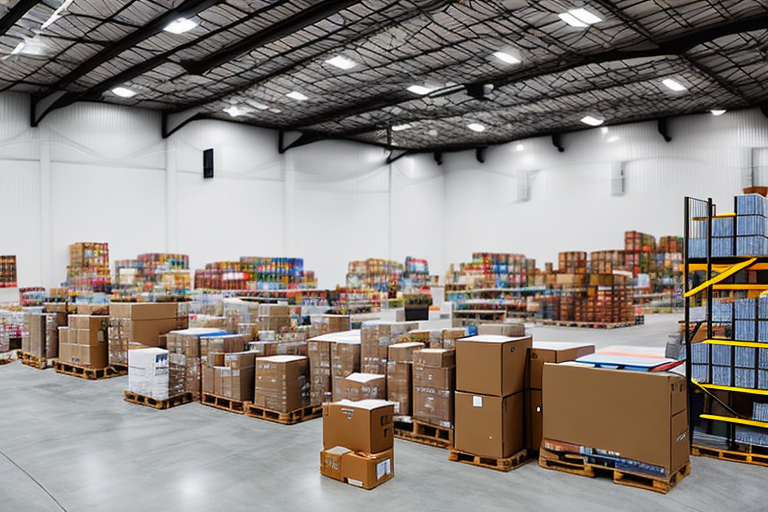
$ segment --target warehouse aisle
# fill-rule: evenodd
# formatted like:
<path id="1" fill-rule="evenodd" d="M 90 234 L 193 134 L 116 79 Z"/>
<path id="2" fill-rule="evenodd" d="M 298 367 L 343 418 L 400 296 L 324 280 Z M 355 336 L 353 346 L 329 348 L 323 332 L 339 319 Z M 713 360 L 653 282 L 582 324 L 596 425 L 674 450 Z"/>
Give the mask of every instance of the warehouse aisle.
<path id="1" fill-rule="evenodd" d="M 13 364 L 0 367 L 0 450 L 39 482 L 61 504 L 61 508 L 33 480 L 0 455 L 0 512 L 44 511 L 90 512 L 97 509 L 118 512 L 245 510 L 407 510 L 505 510 L 614 511 L 719 511 L 727 509 L 748 511 L 764 509 L 764 487 L 768 469 L 694 457 L 692 474 L 667 496 L 617 485 L 605 479 L 590 479 L 541 469 L 533 462 L 507 474 L 446 461 L 448 451 L 399 440 L 395 441 L 395 480 L 367 492 L 320 476 L 319 453 L 322 446 L 322 420 L 291 426 L 283 426 L 192 404 L 161 412 L 122 401 L 128 377 L 92 382 Z M 675 332 L 678 316 L 649 316 L 647 325 L 612 331 L 534 327 L 534 339 L 554 341 L 591 341 L 599 347 L 624 344 L 663 347 L 669 334 Z"/>

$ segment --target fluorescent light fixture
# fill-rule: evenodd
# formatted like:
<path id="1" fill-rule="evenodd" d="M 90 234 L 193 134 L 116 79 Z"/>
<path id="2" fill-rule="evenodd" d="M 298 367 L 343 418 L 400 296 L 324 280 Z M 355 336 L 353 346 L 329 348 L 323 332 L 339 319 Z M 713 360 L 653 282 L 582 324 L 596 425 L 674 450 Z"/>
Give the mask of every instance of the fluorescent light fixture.
<path id="1" fill-rule="evenodd" d="M 407 124 L 396 125 L 391 127 L 391 130 L 397 132 L 397 131 L 401 131 L 409 129 L 412 127 L 411 125 L 406 123 Z"/>
<path id="2" fill-rule="evenodd" d="M 286 94 L 287 97 L 300 101 L 304 101 L 308 99 L 309 98 L 305 95 L 297 91 L 293 91 L 291 92 Z"/>
<path id="3" fill-rule="evenodd" d="M 601 127 L 601 133 L 603 134 L 607 134 L 609 130 L 608 127 Z"/>
<path id="4" fill-rule="evenodd" d="M 568 11 L 568 12 L 559 14 L 559 17 L 568 24 L 574 27 L 583 28 L 601 21 L 603 20 L 593 13 L 582 8 L 579 8 Z"/>
<path id="5" fill-rule="evenodd" d="M 604 123 L 604 119 L 599 119 L 589 115 L 587 115 L 581 119 L 581 122 L 591 126 L 598 126 Z"/>
<path id="6" fill-rule="evenodd" d="M 466 127 L 475 132 L 481 132 L 485 131 L 486 127 L 481 124 L 477 123 L 471 123 L 467 125 L 468 126 Z"/>
<path id="7" fill-rule="evenodd" d="M 685 91 L 686 87 L 679 82 L 670 78 L 662 80 L 662 84 L 671 90 L 676 92 Z"/>
<path id="8" fill-rule="evenodd" d="M 724 109 L 714 109 L 712 110 L 711 111 L 712 115 L 717 116 L 723 115 L 727 111 Z"/>
<path id="9" fill-rule="evenodd" d="M 181 34 L 189 31 L 193 29 L 198 26 L 198 22 L 192 19 L 184 18 L 179 18 L 166 25 L 164 28 L 165 31 L 175 34 Z"/>
<path id="10" fill-rule="evenodd" d="M 519 152 L 524 150 L 525 148 L 523 144 L 522 143 L 518 143 L 515 147 L 515 150 Z"/>
<path id="11" fill-rule="evenodd" d="M 425 95 L 430 93 L 433 90 L 429 88 L 424 86 L 418 85 L 413 85 L 409 87 L 408 86 L 407 90 L 415 94 L 421 95 Z"/>
<path id="12" fill-rule="evenodd" d="M 356 62 L 344 56 L 339 55 L 325 61 L 326 63 L 334 66 L 343 70 L 348 70 L 356 66 L 357 64 Z"/>
<path id="13" fill-rule="evenodd" d="M 522 60 L 515 56 L 505 52 L 498 51 L 494 53 L 493 52 L 493 56 L 505 63 L 510 64 L 518 64 Z"/>
<path id="14" fill-rule="evenodd" d="M 237 117 L 246 113 L 245 111 L 240 109 L 236 106 L 232 105 L 229 107 L 222 110 L 227 113 L 232 117 Z"/>
<path id="15" fill-rule="evenodd" d="M 137 93 L 131 89 L 121 86 L 119 86 L 112 89 L 112 92 L 116 95 L 123 98 L 130 98 L 136 95 Z"/>

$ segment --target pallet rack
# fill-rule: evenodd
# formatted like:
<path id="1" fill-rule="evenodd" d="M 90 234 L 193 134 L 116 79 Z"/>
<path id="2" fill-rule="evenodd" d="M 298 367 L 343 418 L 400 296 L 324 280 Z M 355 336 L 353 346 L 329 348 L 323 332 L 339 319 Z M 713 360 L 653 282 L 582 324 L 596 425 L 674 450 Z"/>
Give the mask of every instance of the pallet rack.
<path id="1" fill-rule="evenodd" d="M 704 200 L 686 197 L 684 207 L 685 214 L 684 235 L 684 280 L 686 371 L 688 382 L 688 415 L 692 454 L 755 464 L 765 464 L 768 459 L 768 447 L 736 441 L 736 425 L 763 428 L 768 435 L 768 422 L 758 421 L 746 417 L 745 405 L 768 400 L 768 389 L 759 389 L 759 351 L 768 349 L 768 343 L 758 343 L 759 300 L 755 300 L 754 319 L 746 319 L 754 322 L 754 340 L 736 340 L 736 324 L 735 303 L 732 307 L 730 319 L 732 327 L 726 336 L 715 336 L 715 322 L 728 323 L 727 319 L 717 318 L 712 314 L 715 295 L 724 295 L 731 299 L 737 296 L 756 298 L 762 291 L 768 291 L 768 282 L 761 278 L 759 282 L 743 283 L 738 277 L 746 271 L 768 271 L 768 255 L 749 255 L 720 257 L 713 256 L 713 226 L 715 218 L 726 224 L 732 217 L 733 254 L 737 254 L 737 227 L 738 199 L 734 200 L 734 213 L 718 215 L 711 198 Z M 730 369 L 730 386 L 714 384 L 712 376 L 713 361 L 711 355 L 708 360 L 708 382 L 699 382 L 693 378 L 692 341 L 705 323 L 706 335 L 702 343 L 709 345 L 709 355 L 715 347 L 730 347 L 729 365 Z M 754 348 L 754 384 L 752 388 L 738 387 L 735 378 L 737 367 L 735 356 L 737 347 Z M 692 319 L 691 308 L 693 304 L 704 304 L 706 313 L 703 319 Z M 691 257 L 692 241 L 696 240 L 699 247 L 702 239 L 706 240 L 704 255 L 698 252 Z M 702 395 L 701 406 L 702 413 L 694 418 L 694 399 L 697 394 Z M 704 234 L 693 227 L 695 223 L 704 223 Z M 714 413 L 711 409 L 716 402 L 723 412 Z M 693 430 L 698 422 L 706 432 Z"/>

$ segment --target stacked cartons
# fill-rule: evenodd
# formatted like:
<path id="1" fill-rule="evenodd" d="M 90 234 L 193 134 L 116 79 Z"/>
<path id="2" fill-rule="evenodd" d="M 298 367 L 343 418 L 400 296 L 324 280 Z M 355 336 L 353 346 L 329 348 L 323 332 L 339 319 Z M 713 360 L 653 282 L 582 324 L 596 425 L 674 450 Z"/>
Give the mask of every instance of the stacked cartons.
<path id="1" fill-rule="evenodd" d="M 307 346 L 310 374 L 310 403 L 313 405 L 318 405 L 325 401 L 329 401 L 331 396 L 332 382 L 332 357 L 331 353 L 334 345 L 330 340 L 320 339 L 312 339 L 307 342 Z"/>
<path id="2" fill-rule="evenodd" d="M 370 490 L 394 477 L 394 458 L 393 407 L 391 403 L 381 400 L 366 400 L 355 402 L 344 400 L 335 403 L 323 404 L 323 450 L 321 454 L 321 473 L 328 477 Z"/>
<path id="3" fill-rule="evenodd" d="M 203 371 L 202 380 L 204 393 L 243 402 L 254 400 L 255 352 L 239 352 L 225 353 L 209 352 L 203 364 Z"/>
<path id="4" fill-rule="evenodd" d="M 386 394 L 387 376 L 376 374 L 354 373 L 342 379 L 342 399 L 357 401 L 368 399 L 386 399 Z"/>
<path id="5" fill-rule="evenodd" d="M 255 363 L 255 388 L 253 402 L 255 406 L 272 411 L 282 413 L 289 413 L 306 407 L 309 403 L 308 360 L 303 356 L 273 356 L 271 357 L 257 357 Z"/>
<path id="6" fill-rule="evenodd" d="M 319 336 L 325 334 L 348 331 L 350 328 L 350 319 L 349 315 L 316 314 L 310 317 L 311 326 L 310 331 L 310 336 L 313 337 Z"/>
<path id="7" fill-rule="evenodd" d="M 109 364 L 108 359 L 107 326 L 109 317 L 98 315 L 69 315 L 69 328 L 60 330 L 67 342 L 60 344 L 59 360 L 66 363 L 95 369 L 106 368 Z"/>
<path id="8" fill-rule="evenodd" d="M 342 399 L 343 378 L 360 371 L 361 363 L 361 341 L 352 339 L 341 339 L 332 344 L 332 398 L 334 402 Z"/>
<path id="9" fill-rule="evenodd" d="M 418 322 L 394 322 L 374 321 L 364 323 L 361 330 L 361 367 L 363 373 L 374 373 L 382 375 L 386 375 L 387 368 L 388 346 L 393 344 L 410 341 L 409 332 L 418 328 Z"/>
<path id="10" fill-rule="evenodd" d="M 291 326 L 290 311 L 290 306 L 286 305 L 270 304 L 259 304 L 259 315 L 257 320 L 259 332 L 268 331 L 279 333 Z"/>
<path id="11" fill-rule="evenodd" d="M 212 336 L 200 336 L 200 355 L 202 363 L 206 362 L 209 354 L 220 353 L 227 353 L 244 352 L 246 348 L 246 341 L 244 336 L 237 334 L 220 334 Z"/>
<path id="12" fill-rule="evenodd" d="M 447 428 L 452 428 L 454 420 L 454 401 L 455 349 L 424 349 L 413 352 L 413 419 Z"/>
<path id="13" fill-rule="evenodd" d="M 686 403 L 687 399 L 686 382 L 684 376 L 663 372 L 640 372 L 594 368 L 574 363 L 544 364 L 543 381 L 543 408 L 546 413 L 543 426 L 542 455 L 547 452 L 574 453 L 597 465 L 608 465 L 616 470 L 642 474 L 653 478 L 668 479 L 689 462 L 689 441 Z"/>
<path id="14" fill-rule="evenodd" d="M 128 391 L 159 400 L 166 400 L 169 396 L 169 359 L 167 350 L 158 348 L 131 350 L 128 355 Z"/>
<path id="15" fill-rule="evenodd" d="M 402 343 L 389 346 L 387 369 L 387 399 L 394 404 L 394 414 L 402 416 L 411 416 L 413 409 L 413 353 L 417 350 L 425 349 L 424 343 L 410 342 L 412 343 Z"/>
<path id="16" fill-rule="evenodd" d="M 174 395 L 191 392 L 194 400 L 199 400 L 201 396 L 201 373 L 202 369 L 201 364 L 200 337 L 221 335 L 228 334 L 220 329 L 212 328 L 190 328 L 186 329 L 171 331 L 166 336 L 167 347 L 169 351 L 170 394 Z"/>
<path id="17" fill-rule="evenodd" d="M 530 337 L 515 338 L 496 335 L 479 335 L 458 340 L 456 351 L 457 366 L 455 448 L 459 451 L 481 456 L 502 459 L 513 456 L 524 448 L 524 402 L 525 374 L 531 341 Z"/>
<path id="18" fill-rule="evenodd" d="M 574 360 L 580 357 L 593 353 L 595 349 L 594 345 L 588 344 L 553 342 L 541 342 L 533 341 L 529 352 L 526 388 L 526 446 L 529 450 L 538 451 L 541 445 L 543 418 L 542 393 L 542 376 L 545 363 L 557 363 Z"/>
<path id="19" fill-rule="evenodd" d="M 525 337 L 525 323 L 485 323 L 477 326 L 477 335 L 498 335 L 512 337 Z"/>
<path id="20" fill-rule="evenodd" d="M 425 348 L 443 348 L 443 331 L 436 329 L 429 330 L 427 329 L 417 329 L 410 331 L 410 335 L 411 341 L 414 342 L 423 344 Z M 465 335 L 460 336 L 464 337 Z"/>
<path id="21" fill-rule="evenodd" d="M 158 347 L 162 348 L 160 335 L 182 328 L 178 323 L 178 307 L 176 303 L 112 303 L 109 308 L 109 363 L 115 365 L 126 365 L 128 361 L 128 350 L 152 347 Z"/>

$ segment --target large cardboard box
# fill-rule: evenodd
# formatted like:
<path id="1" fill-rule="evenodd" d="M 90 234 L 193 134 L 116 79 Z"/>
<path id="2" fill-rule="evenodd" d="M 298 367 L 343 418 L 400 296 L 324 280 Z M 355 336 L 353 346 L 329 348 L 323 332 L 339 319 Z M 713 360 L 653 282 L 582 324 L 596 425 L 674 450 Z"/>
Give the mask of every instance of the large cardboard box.
<path id="1" fill-rule="evenodd" d="M 338 446 L 320 452 L 321 462 L 321 474 L 339 481 L 343 481 L 344 479 L 342 475 L 342 461 L 343 455 L 351 451 L 344 447 Z"/>
<path id="2" fill-rule="evenodd" d="M 689 460 L 689 442 L 686 407 L 686 378 L 673 373 L 637 372 L 618 370 L 598 369 L 572 363 L 548 364 L 544 366 L 543 383 L 543 442 L 552 441 L 612 452 L 625 459 L 655 465 L 666 470 L 666 475 L 673 473 Z"/>
<path id="3" fill-rule="evenodd" d="M 105 329 L 109 318 L 105 316 L 83 315 L 69 315 L 69 327 L 73 329 L 84 330 L 92 330 L 96 331 Z"/>
<path id="4" fill-rule="evenodd" d="M 357 401 L 367 399 L 379 399 L 384 400 L 387 398 L 386 385 L 386 376 L 377 374 L 353 373 L 342 380 L 342 399 Z"/>
<path id="5" fill-rule="evenodd" d="M 510 457 L 524 448 L 524 393 L 520 392 L 503 398 L 496 396 L 481 395 L 456 391 L 455 396 L 455 448 L 458 450 L 487 457 L 502 458 Z"/>
<path id="6" fill-rule="evenodd" d="M 356 402 L 345 400 L 333 403 L 327 403 L 323 405 L 323 437 L 324 449 L 328 449 L 338 446 L 343 446 L 351 450 L 369 453 L 378 453 L 392 448 L 394 443 L 393 428 L 393 418 L 394 408 L 392 403 L 382 400 L 364 400 Z"/>
<path id="7" fill-rule="evenodd" d="M 105 331 L 102 329 L 89 330 L 70 328 L 69 333 L 69 340 L 81 345 L 94 345 L 107 344 L 107 339 L 105 335 Z"/>
<path id="8" fill-rule="evenodd" d="M 109 309 L 109 315 L 113 318 L 121 318 L 135 320 L 151 320 L 177 318 L 178 306 L 176 303 L 111 303 Z"/>
<path id="9" fill-rule="evenodd" d="M 525 392 L 526 394 L 526 446 L 529 450 L 536 451 L 540 450 L 542 438 L 543 413 L 542 402 L 542 390 L 529 390 Z"/>
<path id="10" fill-rule="evenodd" d="M 414 364 L 423 366 L 443 368 L 454 367 L 455 365 L 455 349 L 421 349 L 413 352 L 412 359 Z"/>
<path id="11" fill-rule="evenodd" d="M 342 456 L 341 469 L 342 477 L 345 482 L 355 486 L 367 489 L 372 489 L 394 477 L 394 454 L 392 449 L 379 453 L 360 453 L 352 451 L 346 453 Z"/>
<path id="12" fill-rule="evenodd" d="M 404 362 L 411 363 L 413 360 L 413 355 L 415 351 L 424 349 L 425 347 L 424 343 L 412 342 L 408 342 L 404 343 L 399 343 L 389 346 L 388 351 L 388 362 Z"/>
<path id="13" fill-rule="evenodd" d="M 256 406 L 273 411 L 286 413 L 301 409 L 309 404 L 308 362 L 306 356 L 284 356 L 258 357 L 255 362 L 255 384 L 253 401 Z"/>
<path id="14" fill-rule="evenodd" d="M 542 389 L 542 376 L 543 368 L 545 363 L 558 363 L 568 361 L 572 361 L 578 358 L 595 352 L 595 347 L 591 344 L 533 341 L 531 349 L 529 353 L 529 367 L 527 388 L 538 389 Z"/>
<path id="15" fill-rule="evenodd" d="M 106 368 L 108 365 L 108 357 L 107 344 L 105 343 L 94 345 L 84 345 L 80 344 L 76 345 L 76 351 L 79 360 L 78 365 L 95 369 Z"/>
<path id="16" fill-rule="evenodd" d="M 514 338 L 496 335 L 479 335 L 458 340 L 456 347 L 456 389 L 463 392 L 504 397 L 523 391 L 525 387 L 525 373 L 528 357 L 528 353 L 532 343 L 531 337 Z"/>
<path id="17" fill-rule="evenodd" d="M 526 335 L 524 323 L 488 323 L 484 324 L 477 325 L 477 335 L 499 335 L 511 337 L 523 337 Z"/>

